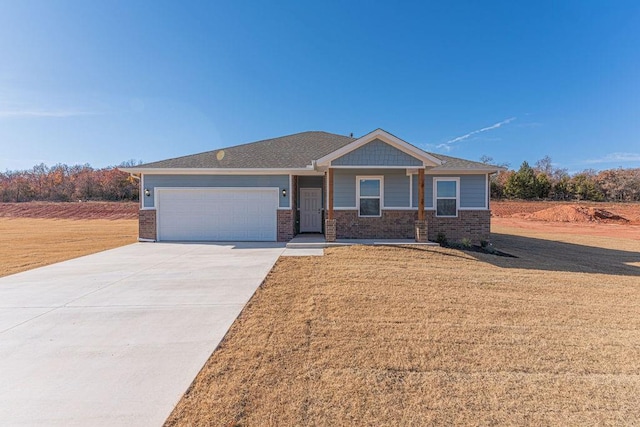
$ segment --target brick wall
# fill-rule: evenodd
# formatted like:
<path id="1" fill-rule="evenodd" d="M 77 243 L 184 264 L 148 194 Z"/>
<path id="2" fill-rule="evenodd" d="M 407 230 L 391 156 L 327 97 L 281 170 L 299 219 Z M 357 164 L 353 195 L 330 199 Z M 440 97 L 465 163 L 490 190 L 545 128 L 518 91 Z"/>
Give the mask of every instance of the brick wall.
<path id="1" fill-rule="evenodd" d="M 157 240 L 156 231 L 156 210 L 139 210 L 139 238 L 142 239 Z"/>
<path id="2" fill-rule="evenodd" d="M 382 218 L 360 218 L 356 210 L 335 210 L 334 214 L 336 221 L 336 238 L 370 239 L 374 238 L 385 239 L 415 239 L 415 222 L 417 218 L 417 211 L 396 211 L 382 210 Z M 490 211 L 486 210 L 469 211 L 461 209 L 457 218 L 441 218 L 435 217 L 435 211 L 427 210 L 425 214 L 429 241 L 436 241 L 439 233 L 443 233 L 450 242 L 458 242 L 464 238 L 469 238 L 476 244 L 483 240 L 490 240 Z M 287 242 L 295 236 L 295 219 L 294 210 L 277 210 L 277 238 L 279 242 Z M 139 238 L 143 239 L 156 240 L 156 210 L 139 210 Z"/>
<path id="3" fill-rule="evenodd" d="M 415 238 L 415 222 L 417 218 L 417 211 L 410 210 L 402 211 L 398 211 L 382 210 L 382 217 L 368 218 L 358 217 L 358 211 L 352 210 L 335 210 L 334 215 L 336 222 L 336 234 L 338 239 L 371 239 L 375 238 L 384 239 L 411 239 Z"/>
<path id="4" fill-rule="evenodd" d="M 415 239 L 417 211 L 403 211 L 383 210 L 381 218 L 364 218 L 358 217 L 358 212 L 354 210 L 335 210 L 334 214 L 336 221 L 336 238 L 341 239 L 370 239 L 374 238 L 383 239 Z M 486 210 L 470 211 L 458 211 L 458 218 L 437 218 L 434 210 L 425 210 L 428 240 L 433 241 L 437 240 L 438 233 L 443 233 L 450 242 L 458 242 L 464 238 L 469 238 L 476 244 L 483 240 L 490 240 L 490 211 Z"/>
<path id="5" fill-rule="evenodd" d="M 336 240 L 336 219 L 326 219 L 325 222 L 325 238 L 327 242 L 335 242 Z"/>
<path id="6" fill-rule="evenodd" d="M 458 218 L 443 218 L 435 216 L 435 211 L 430 211 L 425 211 L 425 214 L 428 226 L 428 237 L 430 241 L 436 241 L 439 233 L 443 233 L 449 242 L 458 242 L 464 238 L 470 238 L 473 243 L 477 244 L 482 240 L 490 240 L 490 210 L 458 210 Z"/>
<path id="7" fill-rule="evenodd" d="M 293 210 L 288 209 L 286 210 L 277 210 L 277 240 L 280 242 L 287 242 L 294 237 L 294 222 L 295 216 Z"/>
<path id="8" fill-rule="evenodd" d="M 423 220 L 419 220 L 415 221 L 415 238 L 416 242 L 419 242 L 424 243 L 428 241 L 428 234 L 427 229 L 428 231 L 427 221 Z"/>

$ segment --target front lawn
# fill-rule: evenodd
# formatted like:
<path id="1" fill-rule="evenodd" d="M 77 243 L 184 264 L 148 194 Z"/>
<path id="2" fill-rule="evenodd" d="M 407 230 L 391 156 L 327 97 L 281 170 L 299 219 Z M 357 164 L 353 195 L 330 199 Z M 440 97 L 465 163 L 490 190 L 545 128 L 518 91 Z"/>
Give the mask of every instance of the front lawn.
<path id="1" fill-rule="evenodd" d="M 493 236 L 496 247 L 519 257 L 509 258 L 439 248 L 355 247 L 327 249 L 325 257 L 282 257 L 169 418 L 167 425 L 417 425 L 522 425 L 640 425 L 640 244 L 637 240 L 590 237 L 518 234 L 517 230 L 500 231 Z"/>
<path id="2" fill-rule="evenodd" d="M 105 219 L 61 219 L 18 217 L 0 217 L 0 277 L 63 261 L 133 243 L 137 241 L 138 224 L 136 220 L 130 219 L 109 220 Z"/>

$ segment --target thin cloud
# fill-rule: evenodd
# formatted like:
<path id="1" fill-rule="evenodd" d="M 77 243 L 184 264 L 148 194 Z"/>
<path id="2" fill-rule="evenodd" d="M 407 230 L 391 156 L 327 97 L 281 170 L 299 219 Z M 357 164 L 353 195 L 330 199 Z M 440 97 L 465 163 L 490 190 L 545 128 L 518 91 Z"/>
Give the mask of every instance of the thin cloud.
<path id="1" fill-rule="evenodd" d="M 452 139 L 436 146 L 436 148 L 443 149 L 447 150 L 447 151 L 451 149 L 451 145 L 464 140 L 468 139 L 474 135 L 496 129 L 508 124 L 516 119 L 516 117 L 512 117 L 484 128 L 470 132 L 466 134 Z"/>
<path id="2" fill-rule="evenodd" d="M 613 152 L 615 153 L 610 153 L 600 158 L 594 159 L 585 160 L 584 163 L 589 164 L 609 163 L 622 162 L 640 162 L 640 153 Z"/>
<path id="3" fill-rule="evenodd" d="M 0 110 L 0 118 L 63 118 L 80 116 L 97 115 L 98 113 L 89 111 L 69 110 Z"/>

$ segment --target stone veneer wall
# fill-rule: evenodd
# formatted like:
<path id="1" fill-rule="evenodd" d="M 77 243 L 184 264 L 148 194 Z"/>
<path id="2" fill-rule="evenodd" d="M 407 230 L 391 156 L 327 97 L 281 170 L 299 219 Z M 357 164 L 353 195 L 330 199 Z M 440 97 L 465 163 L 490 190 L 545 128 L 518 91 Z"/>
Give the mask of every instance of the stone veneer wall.
<path id="1" fill-rule="evenodd" d="M 411 210 L 398 211 L 386 210 L 382 210 L 382 217 L 359 217 L 357 210 L 334 210 L 334 217 L 336 220 L 336 238 L 341 239 L 413 239 L 415 236 L 415 222 L 417 218 L 417 211 Z"/>
<path id="2" fill-rule="evenodd" d="M 489 210 L 459 210 L 457 218 L 444 218 L 435 216 L 435 211 L 425 211 L 425 215 L 428 226 L 428 237 L 430 241 L 436 241 L 439 233 L 443 233 L 446 238 L 449 242 L 458 242 L 465 238 L 471 239 L 473 243 L 478 244 L 481 240 L 490 240 L 490 221 L 491 215 Z"/>
<path id="3" fill-rule="evenodd" d="M 294 211 L 290 209 L 285 210 L 277 210 L 277 242 L 287 242 L 293 238 L 295 234 L 295 223 L 294 225 L 295 218 Z"/>
<path id="4" fill-rule="evenodd" d="M 139 210 L 139 238 L 142 239 L 157 240 L 156 229 L 156 210 L 148 210 Z"/>

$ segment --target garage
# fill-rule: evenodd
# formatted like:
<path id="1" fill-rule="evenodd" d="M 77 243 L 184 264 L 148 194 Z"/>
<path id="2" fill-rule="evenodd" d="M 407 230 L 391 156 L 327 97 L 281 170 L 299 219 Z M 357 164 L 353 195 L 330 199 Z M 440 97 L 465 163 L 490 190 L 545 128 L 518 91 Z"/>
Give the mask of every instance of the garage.
<path id="1" fill-rule="evenodd" d="M 277 232 L 278 188 L 249 188 L 241 187 L 217 188 L 156 188 L 157 227 L 158 241 L 277 241 Z"/>

